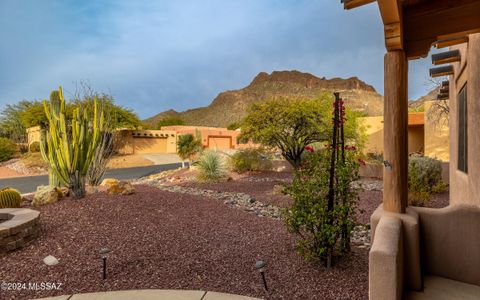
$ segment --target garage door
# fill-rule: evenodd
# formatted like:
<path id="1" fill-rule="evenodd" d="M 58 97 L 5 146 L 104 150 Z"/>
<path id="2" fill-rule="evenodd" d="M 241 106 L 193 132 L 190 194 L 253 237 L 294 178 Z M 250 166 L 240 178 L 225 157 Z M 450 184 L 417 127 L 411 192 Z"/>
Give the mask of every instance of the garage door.
<path id="1" fill-rule="evenodd" d="M 167 138 L 142 138 L 138 137 L 140 138 L 134 138 L 134 153 L 143 154 L 166 153 L 167 151 Z"/>
<path id="2" fill-rule="evenodd" d="M 231 142 L 231 138 L 229 137 L 209 137 L 208 140 L 208 148 L 213 149 L 230 149 Z"/>

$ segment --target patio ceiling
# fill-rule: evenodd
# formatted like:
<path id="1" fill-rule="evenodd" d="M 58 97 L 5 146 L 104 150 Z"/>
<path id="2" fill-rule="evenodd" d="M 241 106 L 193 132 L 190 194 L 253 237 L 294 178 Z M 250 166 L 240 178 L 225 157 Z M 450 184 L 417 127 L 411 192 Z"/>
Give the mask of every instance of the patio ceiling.
<path id="1" fill-rule="evenodd" d="M 342 0 L 345 9 L 350 9 L 371 3 L 377 2 L 384 25 L 385 39 L 385 44 L 388 51 L 397 50 L 404 50 L 408 59 L 413 59 L 426 56 L 431 46 L 435 45 L 439 48 L 465 42 L 468 34 L 480 32 L 480 0 L 363 0 Z"/>

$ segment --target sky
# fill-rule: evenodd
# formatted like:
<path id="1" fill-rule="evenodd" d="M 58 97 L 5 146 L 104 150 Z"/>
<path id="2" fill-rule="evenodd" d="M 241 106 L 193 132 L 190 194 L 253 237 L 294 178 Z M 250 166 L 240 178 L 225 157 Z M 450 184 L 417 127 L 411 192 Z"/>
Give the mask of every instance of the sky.
<path id="1" fill-rule="evenodd" d="M 73 96 L 79 83 L 87 82 L 95 91 L 111 93 L 118 104 L 133 109 L 142 119 L 171 108 L 180 111 L 209 104 L 219 92 L 243 88 L 260 72 L 271 72 L 277 70 L 297 70 L 328 78 L 357 76 L 383 94 L 383 57 L 385 52 L 382 24 L 377 5 L 372 4 L 346 12 L 338 0 L 161 0 L 154 1 L 106 0 L 21 0 L 0 0 L 0 108 L 24 99 L 37 100 L 48 98 L 50 91 L 61 85 L 67 97 Z M 416 99 L 428 93 L 428 70 L 430 66 L 429 58 L 409 63 L 409 99 Z"/>

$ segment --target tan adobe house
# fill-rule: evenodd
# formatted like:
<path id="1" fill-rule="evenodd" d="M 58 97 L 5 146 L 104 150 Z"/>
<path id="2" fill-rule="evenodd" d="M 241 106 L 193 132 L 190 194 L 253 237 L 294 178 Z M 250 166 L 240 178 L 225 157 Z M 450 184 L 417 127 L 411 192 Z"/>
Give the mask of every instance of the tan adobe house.
<path id="1" fill-rule="evenodd" d="M 434 101 L 426 101 L 424 105 L 425 107 L 425 112 L 408 112 L 408 153 L 422 153 L 426 156 L 439 159 L 444 162 L 448 162 L 450 157 L 449 140 L 449 127 L 447 116 L 441 115 L 432 107 Z M 369 153 L 381 154 L 384 150 L 383 141 L 384 130 L 383 129 L 384 120 L 383 116 L 374 116 L 370 117 L 364 117 L 360 119 L 365 127 L 367 137 L 364 152 Z"/>
<path id="2" fill-rule="evenodd" d="M 383 122 L 384 124 L 383 116 L 375 116 L 371 117 L 364 117 L 360 119 L 366 128 L 367 139 L 364 152 L 369 153 L 383 153 Z M 409 113 L 408 118 L 408 153 L 417 152 L 425 152 L 425 138 L 424 134 L 425 118 L 423 111 L 418 113 Z"/>
<path id="3" fill-rule="evenodd" d="M 383 203 L 371 216 L 372 246 L 369 256 L 369 298 L 377 300 L 394 299 L 480 299 L 480 79 L 480 0 L 343 0 L 344 8 L 349 9 L 375 2 L 379 9 L 384 27 L 386 53 L 385 57 L 384 138 Z M 449 124 L 450 170 L 450 206 L 440 209 L 408 207 L 407 194 L 408 138 L 408 109 L 407 105 L 408 85 L 408 61 L 427 56 L 432 46 L 448 49 L 444 52 L 432 55 L 432 63 L 439 66 L 430 70 L 430 76 L 448 76 L 437 98 L 450 100 Z"/>
<path id="4" fill-rule="evenodd" d="M 241 132 L 238 130 L 229 130 L 226 128 L 215 127 L 193 126 L 175 125 L 170 126 L 162 126 L 160 130 L 169 130 L 177 132 L 178 135 L 187 134 L 191 134 L 196 137 L 197 131 L 201 136 L 202 140 L 202 144 L 205 148 L 223 150 L 230 149 L 234 149 L 238 144 L 238 138 Z"/>

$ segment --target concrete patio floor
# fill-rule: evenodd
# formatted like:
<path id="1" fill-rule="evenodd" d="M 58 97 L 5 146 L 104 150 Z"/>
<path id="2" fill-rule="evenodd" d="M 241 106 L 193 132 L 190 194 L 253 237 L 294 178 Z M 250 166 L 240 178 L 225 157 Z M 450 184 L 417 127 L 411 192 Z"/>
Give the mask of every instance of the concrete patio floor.
<path id="1" fill-rule="evenodd" d="M 144 290 L 139 290 L 117 291 L 91 293 L 68 295 L 64 295 L 55 297 L 43 298 L 38 300 L 129 300 L 133 299 L 138 300 L 260 300 L 259 298 L 255 298 L 244 296 L 214 292 L 202 291 L 180 290 L 169 290 L 148 289 Z"/>

